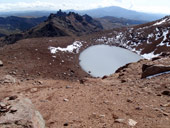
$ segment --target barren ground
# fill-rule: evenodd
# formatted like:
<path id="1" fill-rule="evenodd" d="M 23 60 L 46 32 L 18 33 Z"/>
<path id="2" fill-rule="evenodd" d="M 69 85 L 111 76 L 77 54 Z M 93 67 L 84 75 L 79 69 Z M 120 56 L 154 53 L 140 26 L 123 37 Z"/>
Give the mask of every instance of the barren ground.
<path id="1" fill-rule="evenodd" d="M 60 128 L 64 127 L 81 128 L 127 128 L 131 127 L 128 123 L 128 119 L 132 119 L 138 123 L 133 127 L 140 128 L 170 128 L 170 107 L 164 107 L 164 105 L 170 103 L 170 96 L 161 94 L 164 91 L 170 91 L 170 74 L 166 74 L 149 79 L 141 79 L 142 64 L 161 64 L 170 65 L 170 57 L 163 58 L 155 61 L 142 60 L 137 63 L 132 63 L 118 73 L 113 74 L 105 79 L 97 78 L 92 78 L 80 68 L 77 54 L 65 53 L 58 53 L 54 59 L 48 49 L 48 46 L 55 46 L 66 47 L 68 42 L 71 44 L 76 38 L 52 38 L 30 39 L 23 40 L 18 43 L 0 48 L 0 59 L 4 62 L 4 66 L 0 68 L 0 78 L 9 74 L 16 78 L 17 82 L 12 84 L 8 83 L 0 83 L 0 100 L 7 96 L 16 95 L 22 95 L 30 98 L 33 103 L 43 116 L 46 123 L 46 128 Z M 125 119 L 125 121 L 118 123 L 114 121 L 117 119 Z M 79 81 L 85 82 L 83 84 Z"/>

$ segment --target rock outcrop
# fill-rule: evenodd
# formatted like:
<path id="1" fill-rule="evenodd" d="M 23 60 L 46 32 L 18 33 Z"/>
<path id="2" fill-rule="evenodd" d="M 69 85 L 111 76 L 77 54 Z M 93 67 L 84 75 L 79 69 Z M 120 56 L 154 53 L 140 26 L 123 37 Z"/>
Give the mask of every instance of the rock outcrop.
<path id="1" fill-rule="evenodd" d="M 82 16 L 76 13 L 72 12 L 66 13 L 61 11 L 61 10 L 56 13 L 57 14 L 52 14 L 48 17 L 47 21 L 28 31 L 27 36 L 30 37 L 52 37 L 63 36 L 80 35 L 87 34 L 98 31 L 103 29 L 102 25 L 97 21 L 95 20 L 91 17 L 87 15 L 84 15 Z"/>
<path id="2" fill-rule="evenodd" d="M 12 76 L 11 75 L 8 75 L 4 76 L 1 80 L 0 78 L 0 83 L 16 83 L 16 79 Z"/>
<path id="3" fill-rule="evenodd" d="M 14 96 L 10 96 L 12 97 L 9 97 L 0 102 L 0 128 L 45 128 L 45 123 L 40 113 L 36 110 L 35 109 L 33 105 L 29 99 L 21 97 Z"/>
<path id="4" fill-rule="evenodd" d="M 146 78 L 146 77 L 154 75 L 165 72 L 170 71 L 170 66 L 162 65 L 149 65 L 143 64 L 142 70 L 142 74 L 141 78 Z"/>

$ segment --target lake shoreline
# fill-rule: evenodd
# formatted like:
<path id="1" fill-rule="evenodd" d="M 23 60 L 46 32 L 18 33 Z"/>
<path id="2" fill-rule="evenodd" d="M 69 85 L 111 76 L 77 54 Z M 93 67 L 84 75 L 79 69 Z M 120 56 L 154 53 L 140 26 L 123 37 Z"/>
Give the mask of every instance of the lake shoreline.
<path id="1" fill-rule="evenodd" d="M 110 75 L 114 73 L 117 69 L 127 64 L 127 63 L 136 62 L 141 59 L 142 59 L 142 57 L 126 49 L 114 46 L 107 45 L 101 44 L 103 45 L 94 45 L 89 47 L 80 53 L 79 59 L 81 68 L 92 76 L 95 77 L 102 77 L 106 75 Z"/>

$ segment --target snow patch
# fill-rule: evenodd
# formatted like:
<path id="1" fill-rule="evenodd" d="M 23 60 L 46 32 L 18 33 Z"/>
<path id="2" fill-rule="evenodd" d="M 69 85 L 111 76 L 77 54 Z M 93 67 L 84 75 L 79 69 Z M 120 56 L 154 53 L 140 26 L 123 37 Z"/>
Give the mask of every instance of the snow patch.
<path id="1" fill-rule="evenodd" d="M 156 28 L 156 31 L 159 32 L 159 30 L 160 29 Z"/>
<path id="2" fill-rule="evenodd" d="M 73 44 L 69 45 L 65 48 L 57 47 L 53 47 L 51 46 L 48 48 L 52 54 L 54 54 L 60 51 L 63 52 L 68 52 L 73 53 L 74 50 L 76 50 L 76 53 L 79 53 L 79 49 L 83 46 L 82 42 L 83 44 L 83 41 L 77 41 L 73 42 Z"/>
<path id="3" fill-rule="evenodd" d="M 156 36 L 155 40 L 157 40 L 161 38 L 160 35 L 160 33 L 155 34 Z"/>
<path id="4" fill-rule="evenodd" d="M 162 20 L 158 22 L 157 21 L 154 25 L 153 23 L 153 26 L 160 25 L 166 22 L 167 20 L 167 18 L 166 18 Z"/>
<path id="5" fill-rule="evenodd" d="M 153 37 L 155 35 L 152 33 L 148 35 L 148 39 Z"/>
<path id="6" fill-rule="evenodd" d="M 96 40 L 96 42 L 103 42 L 107 41 L 107 38 L 105 37 L 101 37 L 101 38 Z"/>
<path id="7" fill-rule="evenodd" d="M 167 45 L 168 47 L 168 42 L 166 43 L 163 42 L 167 39 L 167 34 L 170 32 L 167 30 L 163 32 L 163 37 L 164 37 L 161 43 L 158 45 L 156 46 L 162 46 Z"/>
<path id="8" fill-rule="evenodd" d="M 149 28 L 151 26 L 147 26 L 139 28 L 136 30 L 140 30 Z"/>
<path id="9" fill-rule="evenodd" d="M 139 31 L 135 32 L 132 33 L 133 28 L 129 28 L 128 31 L 122 32 L 115 32 L 116 36 L 110 37 L 102 37 L 96 40 L 97 41 L 103 42 L 107 44 L 109 43 L 112 44 L 116 44 L 116 45 L 127 49 L 131 51 L 136 53 L 146 59 L 151 59 L 155 57 L 157 57 L 161 54 L 154 54 L 155 51 L 154 51 L 150 53 L 141 54 L 142 50 L 146 49 L 145 48 L 141 49 L 137 48 L 144 43 L 151 44 L 153 39 L 155 38 L 155 40 L 162 39 L 163 37 L 163 42 L 157 45 L 167 45 L 165 46 L 170 47 L 170 43 L 167 41 L 166 41 L 168 37 L 167 36 L 169 32 L 168 28 L 164 29 L 162 33 L 160 31 L 158 27 L 156 27 L 154 31 L 154 33 L 151 33 L 146 36 L 148 37 L 144 39 L 140 37 L 144 36 L 142 34 L 144 30 L 142 30 L 142 32 Z M 159 24 L 160 24 L 166 21 L 170 21 L 170 19 L 165 19 L 158 22 L 156 23 Z M 152 26 L 145 26 L 147 27 L 139 28 L 137 30 L 145 29 L 150 27 Z"/>
<path id="10" fill-rule="evenodd" d="M 123 34 L 121 31 L 116 37 L 116 39 L 118 39 L 122 38 Z"/>
<path id="11" fill-rule="evenodd" d="M 147 44 L 150 44 L 153 43 L 149 41 L 149 39 L 154 37 L 153 33 L 151 34 L 149 34 L 147 38 L 148 40 L 147 39 Z"/>
<path id="12" fill-rule="evenodd" d="M 150 59 L 155 58 L 153 57 L 157 57 L 161 54 L 156 54 L 155 56 L 154 52 L 150 52 L 152 53 L 148 53 L 141 55 L 142 57 L 149 60 Z"/>
<path id="13" fill-rule="evenodd" d="M 51 56 L 54 58 L 56 58 L 56 56 Z"/>

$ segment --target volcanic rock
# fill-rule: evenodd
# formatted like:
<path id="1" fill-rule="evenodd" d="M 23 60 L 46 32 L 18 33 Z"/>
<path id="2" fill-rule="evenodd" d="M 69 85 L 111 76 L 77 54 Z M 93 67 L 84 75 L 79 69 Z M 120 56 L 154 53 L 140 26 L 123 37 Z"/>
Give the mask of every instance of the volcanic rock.
<path id="1" fill-rule="evenodd" d="M 138 123 L 134 120 L 132 119 L 129 119 L 128 122 L 129 125 L 133 127 Z"/>
<path id="2" fill-rule="evenodd" d="M 113 122 L 118 123 L 124 123 L 125 121 L 125 119 L 115 119 L 115 121 Z"/>
<path id="3" fill-rule="evenodd" d="M 8 98 L 4 99 L 1 104 L 3 103 L 6 106 L 2 109 L 6 109 L 7 110 L 2 113 L 1 111 L 0 114 L 0 127 L 3 128 L 8 128 L 6 127 L 13 128 L 45 128 L 45 123 L 40 113 L 36 110 L 35 109 L 33 105 L 29 99 L 21 97 L 16 98 L 18 99 L 12 100 L 8 100 Z M 1 105 L 0 108 L 1 110 L 2 108 L 2 106 Z"/>
<path id="4" fill-rule="evenodd" d="M 14 100 L 18 98 L 19 97 L 15 95 L 13 96 L 8 97 L 8 100 Z"/>
<path id="5" fill-rule="evenodd" d="M 16 79 L 12 76 L 11 75 L 7 75 L 3 78 L 2 82 L 3 80 L 3 83 L 16 83 Z"/>
<path id="6" fill-rule="evenodd" d="M 97 21 L 95 20 L 91 17 L 87 15 L 84 15 L 82 16 L 78 14 L 73 12 L 69 12 L 68 14 L 59 10 L 56 14 L 52 14 L 48 17 L 47 21 L 39 25 L 28 32 L 28 36 L 31 37 L 40 37 L 44 36 L 49 37 L 66 36 L 75 35 L 81 35 L 90 33 L 98 31 L 103 29 L 102 25 Z"/>
<path id="7" fill-rule="evenodd" d="M 164 91 L 163 90 L 162 94 L 168 96 L 170 96 L 170 91 L 166 91 L 168 90 Z"/>
<path id="8" fill-rule="evenodd" d="M 37 88 L 33 88 L 29 91 L 33 93 L 38 91 L 38 89 Z"/>
<path id="9" fill-rule="evenodd" d="M 170 52 L 164 52 L 160 54 L 161 57 L 165 57 L 170 56 Z"/>
<path id="10" fill-rule="evenodd" d="M 142 69 L 143 73 L 142 71 L 142 77 L 140 78 L 145 78 L 149 76 L 154 75 L 165 72 L 170 71 L 170 66 L 162 65 L 149 65 L 143 64 Z"/>

